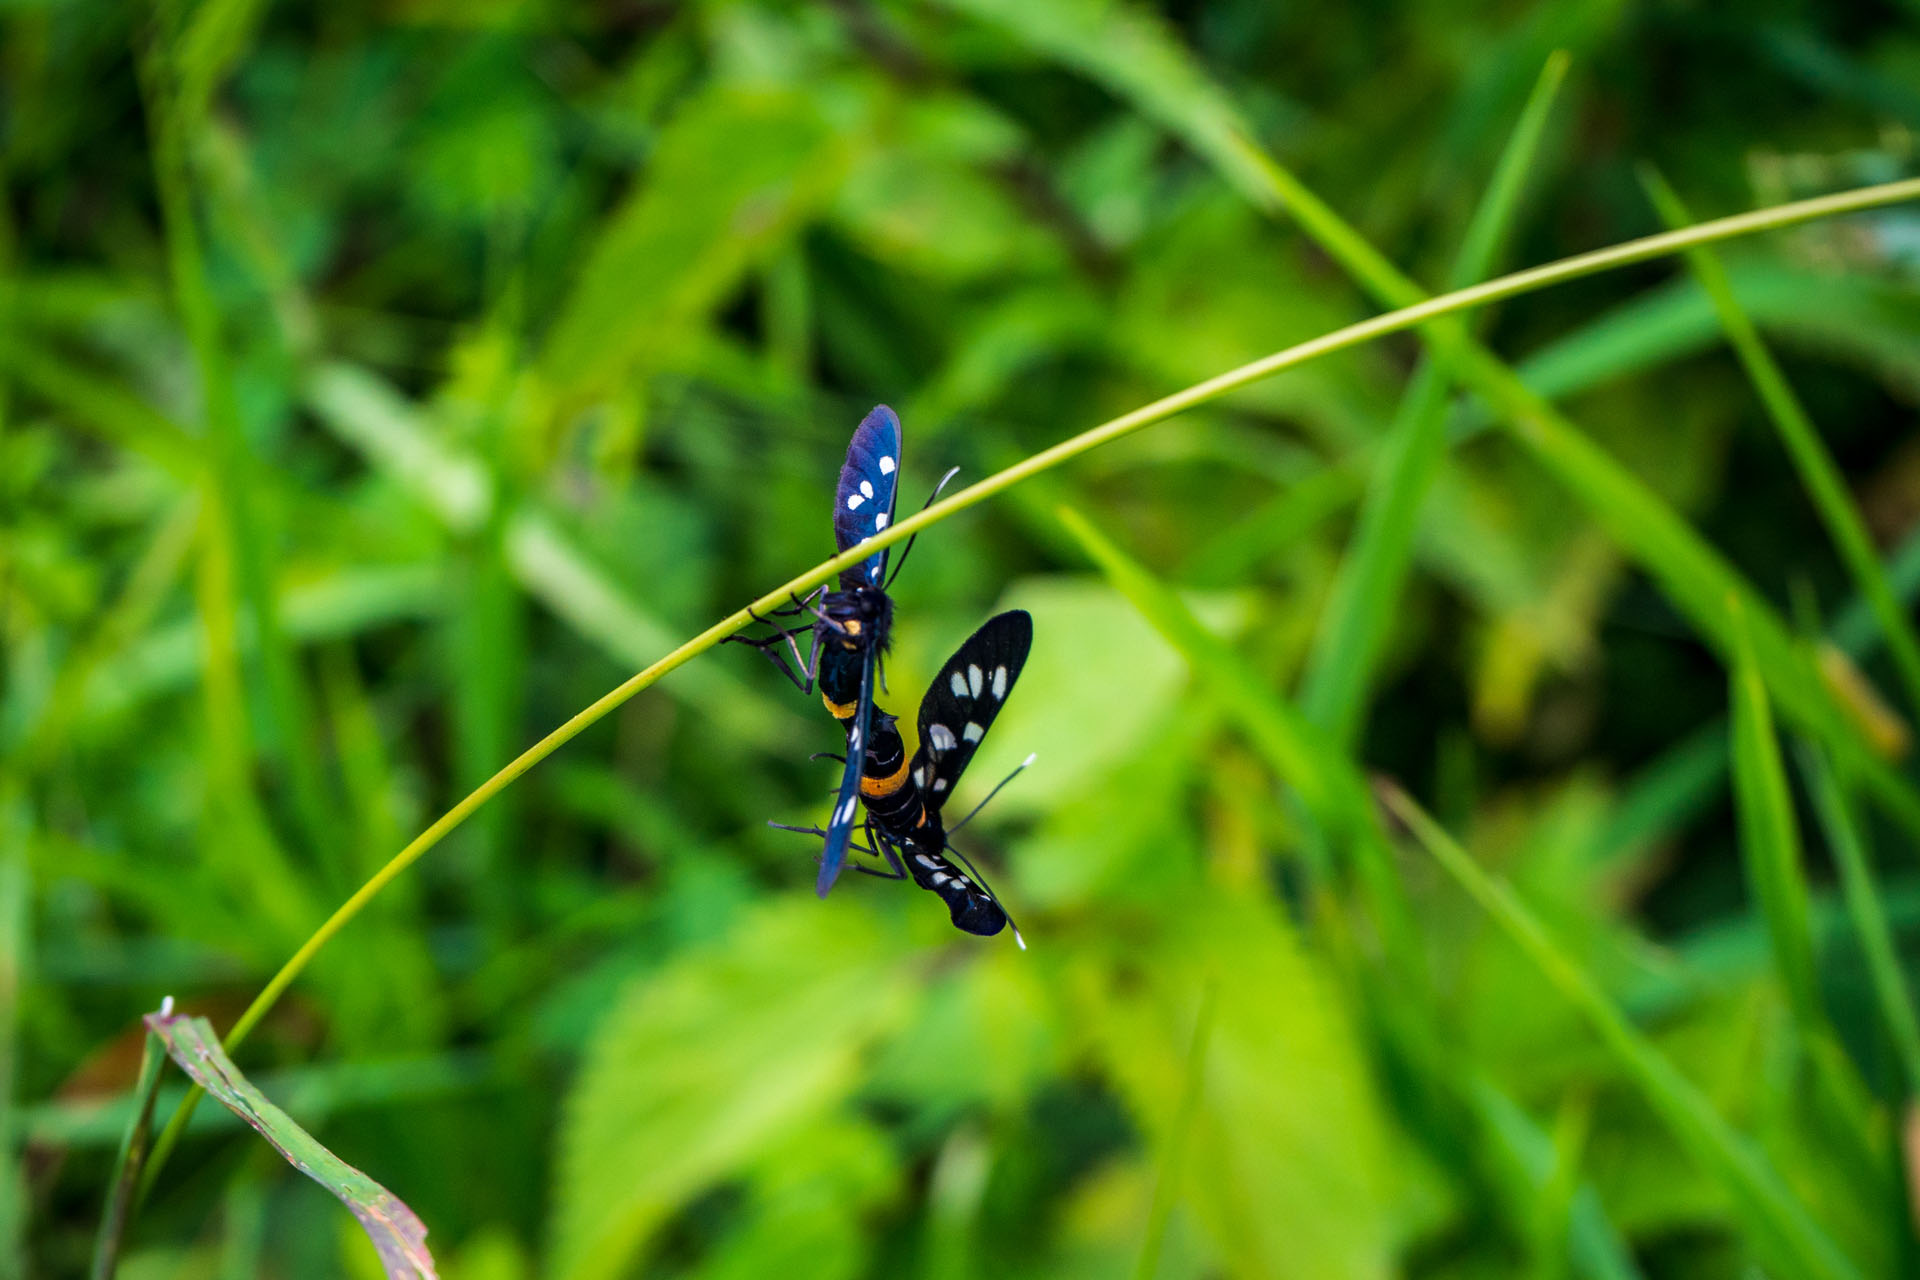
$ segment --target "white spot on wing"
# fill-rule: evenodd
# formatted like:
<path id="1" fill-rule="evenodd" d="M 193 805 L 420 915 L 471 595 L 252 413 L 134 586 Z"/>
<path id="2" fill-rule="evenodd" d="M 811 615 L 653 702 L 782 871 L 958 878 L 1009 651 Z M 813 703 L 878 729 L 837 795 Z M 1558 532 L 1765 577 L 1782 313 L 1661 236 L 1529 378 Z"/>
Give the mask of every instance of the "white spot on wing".
<path id="1" fill-rule="evenodd" d="M 936 792 L 944 792 L 948 787 L 949 783 L 947 779 L 943 778 L 936 778 L 933 783 L 933 790 Z"/>
<path id="2" fill-rule="evenodd" d="M 1003 700 L 1006 694 L 1008 682 L 1008 668 L 1004 665 L 996 666 L 992 679 L 991 689 L 996 700 Z"/>
<path id="3" fill-rule="evenodd" d="M 934 724 L 928 731 L 929 739 L 937 752 L 944 753 L 951 750 L 957 745 L 957 741 L 951 730 L 943 724 Z"/>
<path id="4" fill-rule="evenodd" d="M 913 770 L 913 777 L 914 781 L 917 786 L 924 786 L 926 782 L 924 766 Z"/>
<path id="5" fill-rule="evenodd" d="M 882 475 L 891 475 L 896 469 L 896 463 L 894 458 L 890 456 L 884 456 L 879 459 L 878 466 Z"/>
<path id="6" fill-rule="evenodd" d="M 883 511 L 876 514 L 874 518 L 874 526 L 876 531 L 884 530 L 887 526 L 890 520 L 889 514 Z"/>
<path id="7" fill-rule="evenodd" d="M 849 510 L 855 510 L 859 508 L 866 499 L 863 495 L 857 493 L 849 495 L 846 505 Z"/>
<path id="8" fill-rule="evenodd" d="M 962 736 L 966 741 L 976 743 L 982 739 L 985 731 L 983 727 L 977 723 L 969 721 L 964 727 Z"/>
<path id="9" fill-rule="evenodd" d="M 925 867 L 932 868 L 936 868 L 938 865 L 937 861 L 932 857 L 924 853 L 915 855 L 917 863 Z"/>
<path id="10" fill-rule="evenodd" d="M 983 686 L 983 677 L 980 667 L 970 664 L 967 670 L 968 679 L 972 696 L 976 698 L 981 694 Z"/>
<path id="11" fill-rule="evenodd" d="M 957 671 L 952 674 L 950 681 L 950 687 L 956 697 L 967 697 L 967 683 L 963 674 Z"/>
<path id="12" fill-rule="evenodd" d="M 863 479 L 860 483 L 860 489 L 865 498 L 871 499 L 874 495 L 874 491 L 871 482 Z"/>

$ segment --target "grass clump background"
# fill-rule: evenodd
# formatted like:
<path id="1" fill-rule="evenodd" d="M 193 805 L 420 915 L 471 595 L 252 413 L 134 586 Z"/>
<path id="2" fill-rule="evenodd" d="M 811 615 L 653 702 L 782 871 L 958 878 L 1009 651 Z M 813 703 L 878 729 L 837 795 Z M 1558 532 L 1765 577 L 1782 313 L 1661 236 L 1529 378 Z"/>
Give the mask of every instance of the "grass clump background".
<path id="1" fill-rule="evenodd" d="M 838 731 L 745 650 L 708 651 L 587 726 L 373 896 L 261 1017 L 235 1059 L 269 1098 L 419 1213 L 442 1275 L 459 1280 L 660 1276 L 1896 1277 L 1918 1261 L 1909 1128 L 1920 1057 L 1909 969 L 1920 913 L 1914 593 L 1920 590 L 1920 206 L 1892 204 L 1581 277 L 1251 381 L 930 527 L 901 580 L 888 709 L 908 713 L 942 657 L 996 607 L 1034 613 L 1035 652 L 958 803 L 1034 751 L 1039 760 L 967 833 L 1033 946 L 957 935 L 930 894 L 854 877 L 816 902 L 809 844 L 763 825 L 821 818 Z M 611 688 L 828 554 L 831 486 L 853 424 L 882 399 L 905 421 L 906 503 L 954 464 L 968 483 L 1234 367 L 1429 295 L 1701 220 L 1914 175 L 1920 12 L 1785 4 L 1737 17 L 1662 5 L 1400 6 L 1362 13 L 1231 0 L 1164 11 L 1088 0 L 598 7 L 412 4 L 307 10 L 211 0 L 203 4 L 16 6 L 0 25 L 0 636 L 0 1084 L 0 1274 L 83 1275 L 141 1068 L 141 1015 L 168 995 L 224 1031 L 337 907 L 464 795 Z M 378 1275 L 351 1217 L 211 1105 L 183 1125 L 125 1239 L 123 1277 Z"/>

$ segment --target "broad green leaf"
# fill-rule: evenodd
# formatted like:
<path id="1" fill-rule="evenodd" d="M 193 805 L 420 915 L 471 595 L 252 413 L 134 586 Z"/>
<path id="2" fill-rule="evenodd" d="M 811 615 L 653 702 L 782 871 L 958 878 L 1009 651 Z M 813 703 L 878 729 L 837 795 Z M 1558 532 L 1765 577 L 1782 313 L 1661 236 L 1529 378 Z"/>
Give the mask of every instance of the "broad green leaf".
<path id="1" fill-rule="evenodd" d="M 1106 780 L 1119 762 L 1131 759 L 1178 699 L 1183 681 L 1181 660 L 1122 597 L 1102 584 L 1074 578 L 1027 579 L 1015 585 L 995 607 L 1027 609 L 1038 619 L 1032 652 L 1019 682 L 967 773 L 962 792 L 977 797 L 1029 755 L 1036 756 L 1035 772 L 998 795 L 988 813 L 998 816 L 1044 812 Z M 956 814 L 966 812 L 958 798 L 950 808 Z"/>
<path id="2" fill-rule="evenodd" d="M 169 1055 L 193 1081 L 265 1138 L 291 1165 L 340 1199 L 361 1223 L 392 1280 L 436 1280 L 433 1259 L 425 1244 L 426 1229 L 417 1216 L 388 1190 L 329 1151 L 249 1082 L 229 1059 L 206 1019 L 162 1012 L 147 1016 L 146 1025 L 164 1044 Z"/>
<path id="3" fill-rule="evenodd" d="M 1324 840 L 1344 845 L 1366 892 L 1389 950 L 1402 962 L 1412 961 L 1412 935 L 1405 914 L 1404 891 L 1393 876 L 1364 781 L 1355 764 L 1317 728 L 1259 678 L 1170 591 L 1077 512 L 1063 507 L 1058 515 L 1069 532 L 1123 594 L 1187 660 L 1192 674 L 1241 728 L 1279 777 L 1296 792 L 1317 826 L 1304 834 L 1307 863 L 1317 874 L 1326 874 Z"/>
<path id="4" fill-rule="evenodd" d="M 859 1082 L 865 1048 L 903 1016 L 912 978 L 893 937 L 847 900 L 850 884 L 825 903 L 797 896 L 750 914 L 718 943 L 685 952 L 664 970 L 636 983 L 596 1030 L 567 1103 L 561 1138 L 551 1270 L 559 1280 L 607 1280 L 629 1274 L 668 1215 L 711 1187 L 752 1168 L 795 1135 L 832 1119 Z"/>
<path id="5" fill-rule="evenodd" d="M 1076 983 L 1076 1021 L 1094 1038 L 1101 1061 L 1158 1150 L 1183 1143 L 1175 1200 L 1200 1221 L 1230 1274 L 1250 1277 L 1365 1278 L 1391 1275 L 1397 1230 L 1393 1146 L 1383 1126 L 1372 1082 L 1326 976 L 1262 894 L 1205 888 L 1163 903 L 1152 934 L 1119 940 L 1105 972 Z M 1207 988 L 1214 990 L 1213 1011 L 1192 1090 L 1194 1023 Z"/>

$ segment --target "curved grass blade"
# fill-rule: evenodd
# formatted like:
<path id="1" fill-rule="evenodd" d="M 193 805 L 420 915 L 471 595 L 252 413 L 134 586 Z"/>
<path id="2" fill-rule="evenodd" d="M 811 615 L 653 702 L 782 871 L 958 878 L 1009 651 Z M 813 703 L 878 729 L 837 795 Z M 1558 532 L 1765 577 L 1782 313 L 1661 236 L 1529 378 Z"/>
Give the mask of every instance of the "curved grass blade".
<path id="1" fill-rule="evenodd" d="M 221 1047 L 208 1021 L 164 1011 L 146 1017 L 146 1025 L 191 1079 L 264 1137 L 298 1170 L 339 1198 L 367 1231 L 390 1280 L 437 1280 L 433 1260 L 425 1244 L 426 1229 L 412 1210 L 371 1178 L 338 1158 L 276 1106 L 241 1074 Z"/>
<path id="2" fill-rule="evenodd" d="M 1380 784 L 1381 799 L 1424 848 L 1534 963 L 1546 980 L 1585 1018 L 1629 1078 L 1698 1164 L 1725 1186 L 1741 1219 L 1756 1240 L 1768 1242 L 1780 1274 L 1831 1280 L 1861 1280 L 1861 1273 L 1792 1194 L 1779 1175 L 1650 1041 L 1631 1025 L 1622 1011 L 1569 955 L 1507 885 L 1489 877 L 1457 843 L 1405 793 L 1388 783 Z"/>
<path id="3" fill-rule="evenodd" d="M 1123 6 L 1079 4 L 1044 10 L 1002 0 L 949 0 L 1008 29 L 1032 47 L 1096 80 L 1181 137 L 1254 205 L 1268 213 L 1282 210 L 1376 300 L 1414 317 L 1434 355 L 1452 363 L 1462 381 L 1489 402 L 1511 434 L 1585 503 L 1621 545 L 1653 573 L 1676 604 L 1724 653 L 1730 651 L 1728 600 L 1738 598 L 1752 619 L 1760 662 L 1776 701 L 1830 745 L 1897 819 L 1920 834 L 1920 793 L 1874 759 L 1857 726 L 1834 704 L 1778 619 L 1737 573 L 1654 493 L 1598 447 L 1447 313 L 1425 312 L 1426 293 L 1284 166 L 1258 146 L 1244 120 L 1173 36 L 1140 12 Z"/>
<path id="4" fill-rule="evenodd" d="M 1399 603 L 1424 500 L 1445 454 L 1448 399 L 1454 380 L 1451 362 L 1430 353 L 1418 369 L 1383 442 L 1373 481 L 1362 504 L 1352 544 L 1335 579 L 1299 689 L 1302 713 L 1328 730 L 1337 743 L 1351 744 L 1363 717 L 1372 671 Z M 1569 61 L 1564 51 L 1549 58 L 1519 118 L 1457 256 L 1449 281 L 1450 288 L 1463 288 L 1485 278 L 1513 220 L 1524 184 Z"/>
<path id="5" fill-rule="evenodd" d="M 1728 340 L 1749 377 L 1858 591 L 1873 611 L 1906 689 L 1909 712 L 1920 715 L 1920 640 L 1889 585 L 1862 516 L 1851 499 L 1843 477 L 1812 420 L 1735 295 L 1725 268 L 1710 250 L 1693 249 L 1685 258 L 1713 304 Z M 1678 229 L 1694 220 L 1680 197 L 1657 171 L 1647 168 L 1642 180 L 1667 226 Z"/>
<path id="6" fill-rule="evenodd" d="M 1080 455 L 1283 370 L 1429 321 L 1568 280 L 1674 253 L 1698 244 L 1920 198 L 1920 178 L 1852 190 L 1704 223 L 1688 229 L 1640 239 L 1527 270 L 1356 323 L 1238 367 L 1086 430 L 899 520 L 859 546 L 816 565 L 716 623 L 605 694 L 531 746 L 432 823 L 348 898 L 285 963 L 231 1028 L 223 1044 L 230 1050 L 241 1043 L 320 950 L 391 883 L 501 790 L 629 699 L 746 626 L 862 559 Z M 141 1188 L 145 1195 L 190 1117 L 198 1094 L 190 1094 L 160 1137 Z"/>

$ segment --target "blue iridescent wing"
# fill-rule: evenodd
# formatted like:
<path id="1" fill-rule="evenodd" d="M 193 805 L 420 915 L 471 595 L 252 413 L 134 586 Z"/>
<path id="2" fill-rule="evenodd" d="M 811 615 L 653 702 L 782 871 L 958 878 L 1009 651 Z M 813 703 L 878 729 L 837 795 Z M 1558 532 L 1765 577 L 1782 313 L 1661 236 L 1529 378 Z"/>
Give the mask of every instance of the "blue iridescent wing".
<path id="1" fill-rule="evenodd" d="M 879 404 L 862 421 L 851 439 L 835 495 L 834 524 L 837 548 L 842 552 L 886 528 L 893 520 L 901 450 L 901 424 L 892 409 Z M 841 573 L 841 588 L 883 585 L 888 554 L 883 550 Z"/>
<path id="2" fill-rule="evenodd" d="M 864 653 L 857 705 L 847 731 L 846 761 L 840 786 L 826 832 L 825 847 L 816 885 L 817 894 L 823 897 L 829 892 L 844 862 L 860 807 L 860 785 L 873 705 L 872 695 L 876 657 L 873 650 Z"/>
<path id="3" fill-rule="evenodd" d="M 990 617 L 946 662 L 922 702 L 919 713 L 920 746 L 912 763 L 912 774 L 928 810 L 939 812 L 1000 710 L 1024 666 L 1032 641 L 1032 616 L 1020 609 Z"/>

